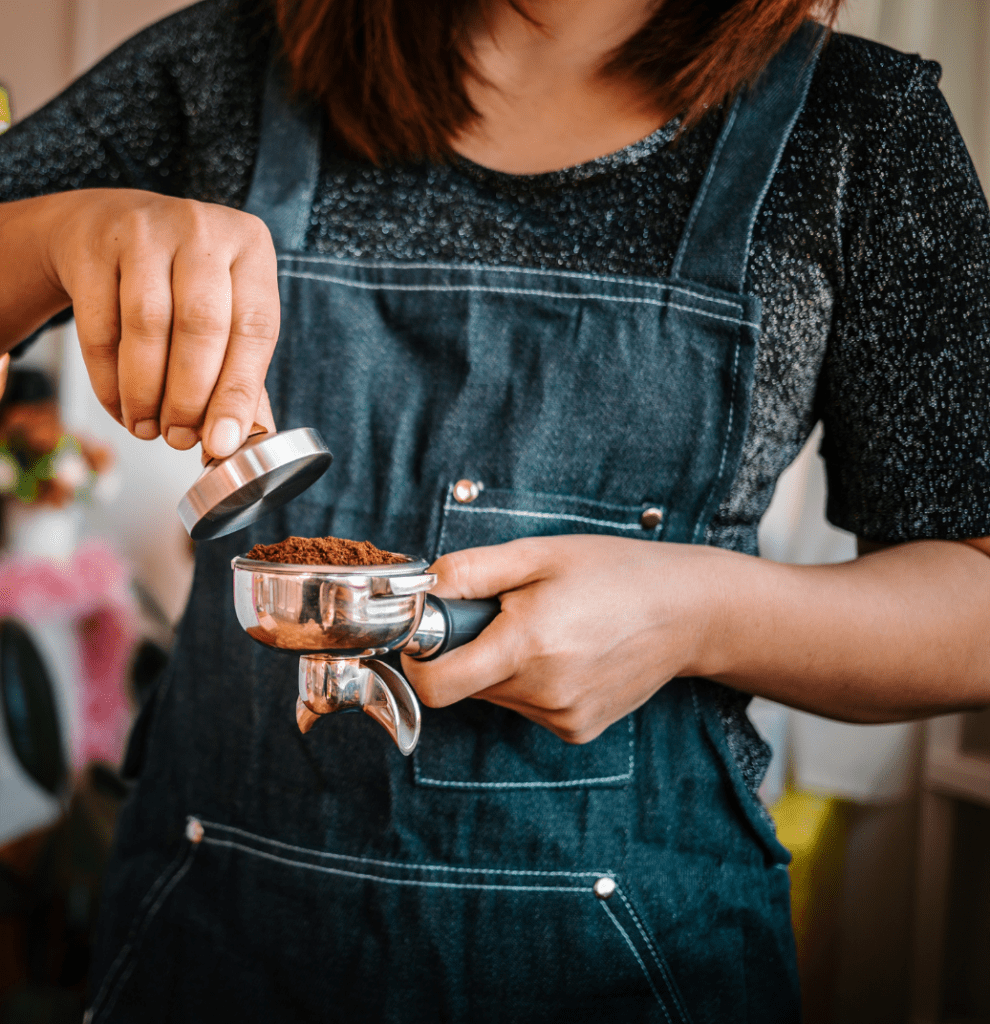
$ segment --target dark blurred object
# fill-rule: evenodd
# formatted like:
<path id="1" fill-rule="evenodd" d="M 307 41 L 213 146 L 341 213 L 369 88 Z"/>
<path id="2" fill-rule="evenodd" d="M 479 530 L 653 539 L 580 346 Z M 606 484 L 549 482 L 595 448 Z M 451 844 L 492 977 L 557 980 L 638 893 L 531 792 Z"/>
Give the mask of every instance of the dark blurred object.
<path id="1" fill-rule="evenodd" d="M 68 772 L 52 681 L 38 651 L 27 630 L 13 619 L 0 622 L 0 695 L 7 732 L 14 752 L 27 774 L 44 789 L 56 796 L 63 795 L 67 786 Z"/>
<path id="2" fill-rule="evenodd" d="M 134 698 L 141 707 L 145 704 L 168 664 L 169 654 L 162 646 L 150 639 L 144 639 L 139 644 L 136 650 L 131 669 L 131 680 Z"/>
<path id="3" fill-rule="evenodd" d="M 38 370 L 30 369 L 11 369 L 7 386 L 0 401 L 0 412 L 12 404 L 54 401 L 56 397 L 55 388 L 46 374 Z"/>
<path id="4" fill-rule="evenodd" d="M 76 780 L 72 795 L 68 797 L 69 775 L 51 678 L 28 631 L 13 619 L 0 622 L 0 696 L 12 750 L 26 773 L 40 786 L 66 802 L 66 809 L 56 825 L 24 836 L 0 849 L 0 1024 L 77 1024 L 82 1018 L 87 974 L 100 887 L 120 806 L 129 789 L 112 769 L 98 763 L 89 765 Z"/>
<path id="5" fill-rule="evenodd" d="M 30 834 L 0 850 L 0 1024 L 76 1024 L 81 1021 L 86 993 L 85 986 L 102 877 L 107 861 L 117 816 L 128 789 L 115 773 L 104 765 L 92 764 L 81 774 L 65 814 L 54 827 Z"/>

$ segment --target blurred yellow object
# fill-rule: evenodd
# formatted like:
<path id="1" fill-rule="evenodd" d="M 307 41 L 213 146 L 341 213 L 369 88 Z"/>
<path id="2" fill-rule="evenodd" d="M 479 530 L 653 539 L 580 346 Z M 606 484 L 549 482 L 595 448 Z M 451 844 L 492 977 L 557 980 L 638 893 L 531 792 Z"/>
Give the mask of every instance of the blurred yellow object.
<path id="1" fill-rule="evenodd" d="M 831 1001 L 834 988 L 839 909 L 846 847 L 846 805 L 836 798 L 788 788 L 770 810 L 775 821 L 779 840 L 792 854 L 793 859 L 790 866 L 792 915 L 805 1009 L 806 1024 L 830 1018 Z"/>
<path id="2" fill-rule="evenodd" d="M 4 132 L 11 126 L 12 118 L 8 91 L 2 86 L 0 86 L 0 135 Z"/>

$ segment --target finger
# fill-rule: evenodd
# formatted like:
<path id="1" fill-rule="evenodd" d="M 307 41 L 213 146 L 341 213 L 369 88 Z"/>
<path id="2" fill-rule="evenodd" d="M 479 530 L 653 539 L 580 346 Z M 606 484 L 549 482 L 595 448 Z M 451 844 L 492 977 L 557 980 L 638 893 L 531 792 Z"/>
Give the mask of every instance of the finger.
<path id="1" fill-rule="evenodd" d="M 2 396 L 6 386 L 10 359 L 9 354 L 0 355 L 0 398 Z"/>
<path id="2" fill-rule="evenodd" d="M 548 562 L 551 538 L 527 538 L 496 545 L 466 549 L 442 556 L 431 567 L 430 571 L 437 574 L 438 582 L 433 591 L 439 597 L 473 599 L 492 597 L 530 584 L 546 577 L 551 567 Z"/>
<path id="3" fill-rule="evenodd" d="M 82 266 L 78 271 L 72 287 L 73 311 L 80 348 L 94 392 L 103 407 L 119 422 L 123 423 L 118 382 L 118 352 L 120 336 L 120 323 L 118 278 L 116 268 L 97 273 Z"/>
<path id="4" fill-rule="evenodd" d="M 199 439 L 207 406 L 223 365 L 230 328 L 231 304 L 231 285 L 229 263 L 207 250 L 201 242 L 196 248 L 179 249 L 172 266 L 172 282 L 173 321 L 164 394 L 161 409 L 161 429 L 169 446 L 183 450 L 193 447 Z"/>
<path id="5" fill-rule="evenodd" d="M 121 410 L 124 425 L 139 438 L 150 440 L 158 436 L 161 405 L 164 392 L 172 326 L 171 254 L 159 249 L 152 256 L 122 261 L 119 291 L 121 334 L 117 360 Z"/>
<path id="6" fill-rule="evenodd" d="M 256 412 L 254 418 L 257 423 L 266 428 L 269 432 L 273 432 L 277 431 L 267 389 L 263 387 Z"/>
<path id="7" fill-rule="evenodd" d="M 275 255 L 262 244 L 248 248 L 234 262 L 230 271 L 232 294 L 230 333 L 222 367 L 207 409 L 203 432 L 204 446 L 213 457 L 224 457 L 236 450 L 247 436 L 260 408 L 265 377 L 278 336 L 280 312 Z M 272 415 L 266 397 L 265 402 L 269 421 Z"/>
<path id="8" fill-rule="evenodd" d="M 432 661 L 422 662 L 403 655 L 402 662 L 409 681 L 425 704 L 431 707 L 443 707 L 479 693 L 512 678 L 519 669 L 520 635 L 509 615 L 499 614 L 476 639 Z"/>

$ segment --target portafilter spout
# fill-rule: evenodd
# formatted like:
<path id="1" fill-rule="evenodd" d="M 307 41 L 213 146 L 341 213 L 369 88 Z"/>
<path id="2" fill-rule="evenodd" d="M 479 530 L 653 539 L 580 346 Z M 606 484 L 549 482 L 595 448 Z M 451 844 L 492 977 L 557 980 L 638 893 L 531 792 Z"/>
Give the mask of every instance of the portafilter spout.
<path id="1" fill-rule="evenodd" d="M 386 729 L 404 755 L 410 754 L 418 742 L 422 717 L 415 693 L 403 675 L 378 658 L 387 652 L 400 651 L 425 661 L 476 638 L 501 610 L 498 600 L 450 601 L 426 594 L 437 582 L 425 561 L 404 556 L 405 562 L 373 566 L 308 566 L 264 562 L 236 556 L 232 562 L 235 610 L 240 624 L 251 637 L 267 647 L 299 653 L 297 724 L 305 734 L 322 715 L 362 710 Z"/>

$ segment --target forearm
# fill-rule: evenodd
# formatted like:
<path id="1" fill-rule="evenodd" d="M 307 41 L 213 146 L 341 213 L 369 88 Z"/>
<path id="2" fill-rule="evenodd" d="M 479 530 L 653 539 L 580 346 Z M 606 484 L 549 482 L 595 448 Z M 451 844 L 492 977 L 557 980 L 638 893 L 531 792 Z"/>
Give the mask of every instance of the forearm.
<path id="1" fill-rule="evenodd" d="M 0 353 L 6 352 L 70 303 L 69 298 L 53 270 L 49 256 L 48 241 L 54 226 L 63 215 L 72 194 L 57 194 L 0 204 Z"/>
<path id="2" fill-rule="evenodd" d="M 884 550 L 848 563 L 829 566 L 791 566 L 740 556 L 728 556 L 720 574 L 712 643 L 708 647 L 704 674 L 742 690 L 829 717 L 860 722 L 895 721 L 990 704 L 990 556 L 963 542 L 922 541 Z"/>

